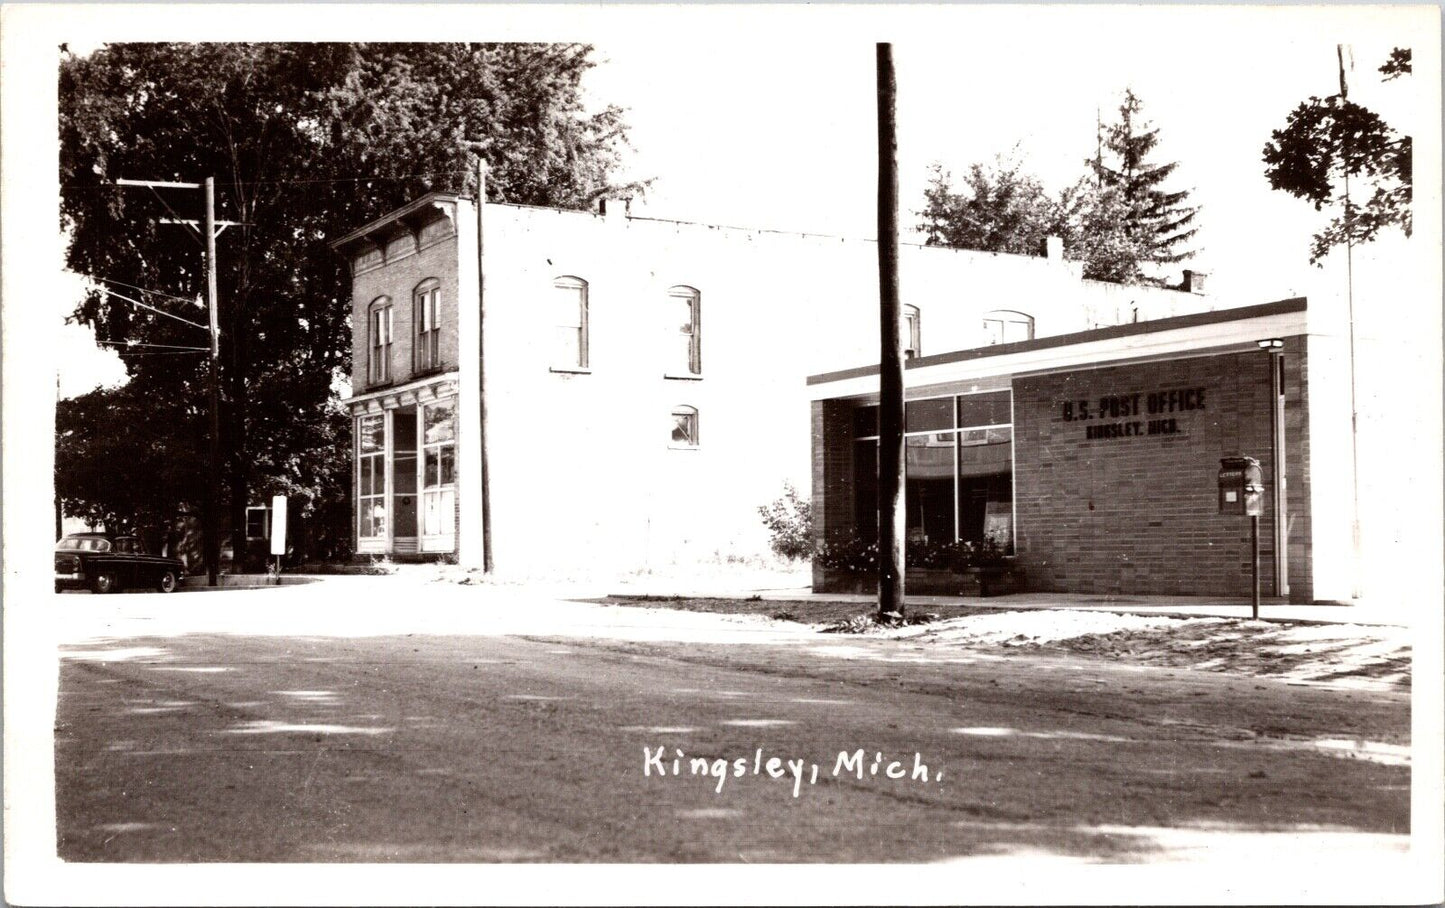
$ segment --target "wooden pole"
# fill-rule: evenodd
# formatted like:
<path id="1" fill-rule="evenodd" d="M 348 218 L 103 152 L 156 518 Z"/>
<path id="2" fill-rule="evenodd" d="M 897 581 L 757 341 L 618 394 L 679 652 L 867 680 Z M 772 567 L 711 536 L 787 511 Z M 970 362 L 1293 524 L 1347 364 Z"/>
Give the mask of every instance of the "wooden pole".
<path id="1" fill-rule="evenodd" d="M 1287 478 L 1285 440 L 1284 360 L 1282 348 L 1271 347 L 1270 354 L 1271 384 L 1271 446 L 1273 507 L 1274 575 L 1274 596 L 1281 597 L 1289 595 L 1288 546 L 1288 523 Z"/>
<path id="2" fill-rule="evenodd" d="M 899 327 L 900 313 L 896 115 L 896 82 L 891 43 L 877 43 L 878 176 L 877 205 L 880 307 L 880 355 L 879 542 L 879 620 L 903 615 L 905 587 L 904 568 L 905 527 L 903 505 L 904 477 L 904 399 L 902 346 Z"/>
<path id="3" fill-rule="evenodd" d="M 477 161 L 477 183 L 475 204 L 476 220 L 478 284 L 478 381 L 480 481 L 483 561 L 484 574 L 494 570 L 490 500 L 490 478 L 488 444 L 488 420 L 485 373 L 486 362 L 485 339 L 485 275 L 483 257 L 484 242 L 483 225 L 483 211 L 486 183 L 485 160 L 479 155 Z"/>
<path id="4" fill-rule="evenodd" d="M 1252 620 L 1259 620 L 1260 593 L 1259 554 L 1259 517 L 1255 515 L 1250 515 L 1251 533 L 1252 565 Z"/>
<path id="5" fill-rule="evenodd" d="M 209 587 L 217 586 L 219 565 L 218 498 L 216 486 L 220 475 L 219 412 L 219 354 L 218 303 L 214 198 L 214 177 L 207 177 L 204 184 L 204 232 L 207 300 L 210 340 L 208 385 L 209 399 L 209 451 L 210 473 L 206 486 L 204 542 Z"/>

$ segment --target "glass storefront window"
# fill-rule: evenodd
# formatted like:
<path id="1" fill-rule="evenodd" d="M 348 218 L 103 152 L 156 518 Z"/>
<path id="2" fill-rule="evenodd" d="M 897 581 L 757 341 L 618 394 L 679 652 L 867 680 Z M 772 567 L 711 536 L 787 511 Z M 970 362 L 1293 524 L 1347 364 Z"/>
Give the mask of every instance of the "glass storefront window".
<path id="1" fill-rule="evenodd" d="M 910 542 L 931 544 L 989 539 L 1012 549 L 1012 453 L 1011 394 L 1010 390 L 907 402 L 906 413 L 904 506 L 907 538 Z M 866 537 L 877 532 L 878 450 L 877 406 L 869 405 L 854 410 L 854 524 L 857 534 Z"/>
<path id="2" fill-rule="evenodd" d="M 424 536 L 449 537 L 455 534 L 455 486 L 456 478 L 455 413 L 454 398 L 427 404 L 423 409 L 423 456 L 422 531 Z"/>
<path id="3" fill-rule="evenodd" d="M 954 398 L 947 398 L 910 401 L 905 404 L 905 431 L 910 432 L 945 430 L 954 429 Z"/>
<path id="4" fill-rule="evenodd" d="M 357 422 L 358 454 L 357 458 L 358 508 L 358 535 L 362 538 L 386 537 L 385 420 L 381 414 L 362 416 Z"/>
<path id="5" fill-rule="evenodd" d="M 879 407 L 875 405 L 857 407 L 853 412 L 853 434 L 855 438 L 863 438 L 877 436 L 879 432 Z"/>
<path id="6" fill-rule="evenodd" d="M 1002 391 L 958 396 L 958 427 L 972 427 L 1011 424 L 1011 391 Z"/>

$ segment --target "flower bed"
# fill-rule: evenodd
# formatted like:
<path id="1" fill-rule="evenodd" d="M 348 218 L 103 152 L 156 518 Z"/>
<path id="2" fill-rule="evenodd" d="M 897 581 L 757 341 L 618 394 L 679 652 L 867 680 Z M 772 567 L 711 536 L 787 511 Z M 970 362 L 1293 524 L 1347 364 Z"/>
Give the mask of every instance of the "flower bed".
<path id="1" fill-rule="evenodd" d="M 1001 595 L 1022 591 L 1022 573 L 1005 549 L 992 541 L 981 542 L 911 543 L 905 547 L 907 593 L 977 597 Z M 818 592 L 876 593 L 880 558 L 876 542 L 842 537 L 817 544 L 814 553 L 814 565 L 822 570 Z"/>

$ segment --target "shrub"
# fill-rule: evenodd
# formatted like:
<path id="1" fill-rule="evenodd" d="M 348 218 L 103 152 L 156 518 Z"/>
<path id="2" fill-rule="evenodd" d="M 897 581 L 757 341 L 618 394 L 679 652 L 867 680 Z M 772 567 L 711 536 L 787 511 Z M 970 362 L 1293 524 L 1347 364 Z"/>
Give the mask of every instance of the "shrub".
<path id="1" fill-rule="evenodd" d="M 810 502 L 800 496 L 791 483 L 785 483 L 783 495 L 769 504 L 758 507 L 758 513 L 771 534 L 770 547 L 778 556 L 792 560 L 807 559 L 812 553 L 813 522 Z"/>
<path id="2" fill-rule="evenodd" d="M 1008 551 L 992 539 L 979 542 L 910 543 L 905 546 L 905 561 L 908 568 L 962 571 L 976 567 L 993 566 L 1004 562 Z M 849 535 L 843 535 L 819 544 L 814 554 L 815 563 L 824 568 L 858 574 L 872 574 L 877 572 L 880 561 L 879 552 L 876 541 Z"/>
<path id="3" fill-rule="evenodd" d="M 876 573 L 879 563 L 879 552 L 876 541 L 862 539 L 849 535 L 844 535 L 819 544 L 813 555 L 814 563 L 826 569 L 862 574 Z"/>

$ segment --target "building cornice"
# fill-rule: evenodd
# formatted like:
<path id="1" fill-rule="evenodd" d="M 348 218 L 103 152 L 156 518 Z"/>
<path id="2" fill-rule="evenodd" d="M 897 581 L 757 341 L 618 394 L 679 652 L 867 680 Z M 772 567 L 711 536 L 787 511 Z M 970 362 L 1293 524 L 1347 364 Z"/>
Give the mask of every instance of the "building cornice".
<path id="1" fill-rule="evenodd" d="M 402 385 L 378 389 L 343 399 L 342 403 L 355 412 L 367 411 L 375 412 L 432 400 L 456 394 L 459 380 L 459 372 L 454 370 L 424 377 Z"/>
<path id="2" fill-rule="evenodd" d="M 456 202 L 466 197 L 457 194 L 440 192 L 431 192 L 370 222 L 329 244 L 332 248 L 343 254 L 354 255 L 359 248 L 385 248 L 388 241 L 401 234 L 408 233 L 415 235 L 425 225 L 441 218 L 454 218 Z"/>

